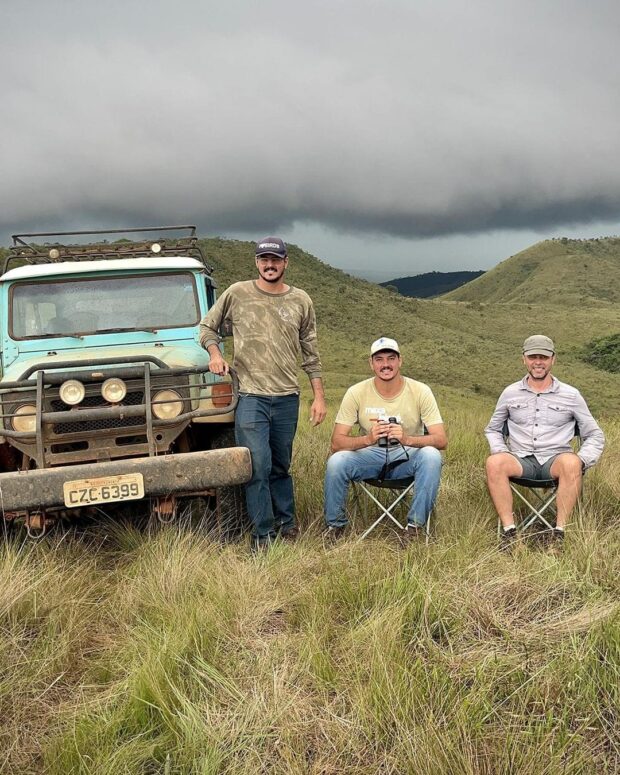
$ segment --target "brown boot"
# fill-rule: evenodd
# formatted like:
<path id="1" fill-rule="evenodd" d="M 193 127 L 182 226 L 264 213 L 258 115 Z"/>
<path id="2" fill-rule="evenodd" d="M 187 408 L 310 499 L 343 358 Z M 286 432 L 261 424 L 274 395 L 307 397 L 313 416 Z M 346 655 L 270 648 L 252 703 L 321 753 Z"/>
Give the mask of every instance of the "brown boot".
<path id="1" fill-rule="evenodd" d="M 279 536 L 283 542 L 289 543 L 293 543 L 299 539 L 300 535 L 300 531 L 297 526 L 293 526 L 286 529 L 280 529 Z"/>

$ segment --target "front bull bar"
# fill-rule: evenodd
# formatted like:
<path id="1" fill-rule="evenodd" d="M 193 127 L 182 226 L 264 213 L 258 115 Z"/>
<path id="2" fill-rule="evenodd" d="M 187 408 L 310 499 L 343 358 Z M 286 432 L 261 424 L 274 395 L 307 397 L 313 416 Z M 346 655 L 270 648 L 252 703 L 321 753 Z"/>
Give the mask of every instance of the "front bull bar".
<path id="1" fill-rule="evenodd" d="M 250 451 L 243 446 L 152 457 L 128 458 L 112 461 L 4 473 L 0 474 L 0 506 L 4 512 L 51 508 L 64 505 L 63 484 L 75 480 L 117 476 L 122 474 L 141 473 L 144 478 L 145 497 L 169 496 L 179 492 L 187 494 L 221 486 L 244 484 L 251 478 L 252 470 Z"/>

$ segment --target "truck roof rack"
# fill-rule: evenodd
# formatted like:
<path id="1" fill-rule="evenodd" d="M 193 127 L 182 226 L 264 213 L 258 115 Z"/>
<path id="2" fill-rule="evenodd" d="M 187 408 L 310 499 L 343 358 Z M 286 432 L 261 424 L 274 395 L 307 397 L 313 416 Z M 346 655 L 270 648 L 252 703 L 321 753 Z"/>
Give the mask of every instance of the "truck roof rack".
<path id="1" fill-rule="evenodd" d="M 19 262 L 23 264 L 55 263 L 65 261 L 102 260 L 124 258 L 174 256 L 182 255 L 197 258 L 203 265 L 207 273 L 211 274 L 214 270 L 207 262 L 198 243 L 195 225 L 180 225 L 122 229 L 77 231 L 65 232 L 44 232 L 12 235 L 13 243 L 5 260 L 2 274 L 6 273 L 12 263 Z M 35 238 L 89 236 L 97 235 L 163 233 L 161 232 L 189 231 L 189 236 L 166 236 L 162 238 L 133 241 L 123 240 L 112 242 L 105 240 L 81 244 L 66 244 L 58 242 L 39 244 L 25 240 Z"/>

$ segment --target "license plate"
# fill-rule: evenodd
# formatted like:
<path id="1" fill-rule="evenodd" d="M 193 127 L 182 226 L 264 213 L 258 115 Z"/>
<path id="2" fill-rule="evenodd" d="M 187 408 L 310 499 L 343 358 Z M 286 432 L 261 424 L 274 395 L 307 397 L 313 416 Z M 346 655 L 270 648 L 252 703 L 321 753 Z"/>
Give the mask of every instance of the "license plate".
<path id="1" fill-rule="evenodd" d="M 69 481 L 63 484 L 64 503 L 68 507 L 75 507 L 144 498 L 144 488 L 143 475 L 139 473 L 121 475 Z"/>

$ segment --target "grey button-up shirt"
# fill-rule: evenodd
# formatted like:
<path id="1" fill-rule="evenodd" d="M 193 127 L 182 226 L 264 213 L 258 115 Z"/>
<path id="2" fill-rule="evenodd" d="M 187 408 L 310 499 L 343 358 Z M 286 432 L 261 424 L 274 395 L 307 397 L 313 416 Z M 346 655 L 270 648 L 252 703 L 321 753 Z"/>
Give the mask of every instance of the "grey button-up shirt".
<path id="1" fill-rule="evenodd" d="M 603 450 L 605 441 L 603 432 L 592 416 L 585 401 L 577 389 L 552 377 L 552 385 L 545 391 L 540 393 L 530 387 L 527 374 L 522 380 L 507 387 L 502 393 L 485 432 L 492 453 L 511 452 L 518 457 L 534 455 L 541 465 L 556 454 L 573 451 L 570 443 L 575 433 L 575 422 L 577 422 L 582 443 L 577 453 L 587 468 L 597 462 Z M 503 430 L 505 420 L 508 425 L 508 441 L 504 437 Z"/>

